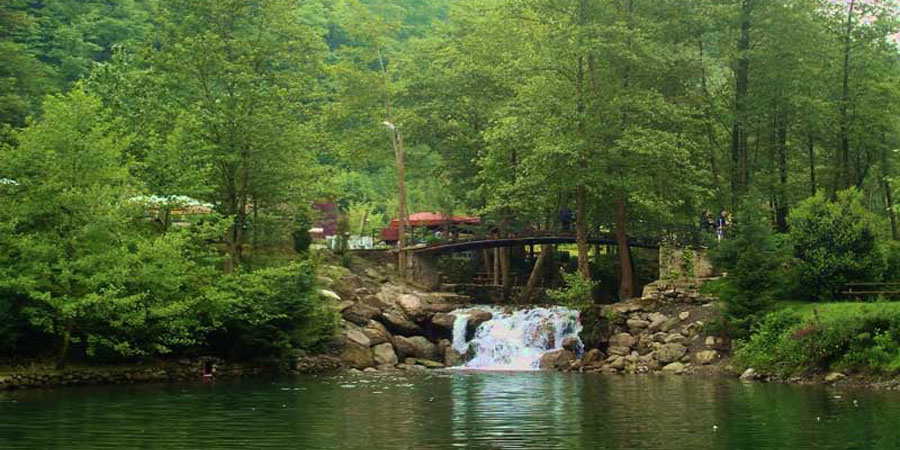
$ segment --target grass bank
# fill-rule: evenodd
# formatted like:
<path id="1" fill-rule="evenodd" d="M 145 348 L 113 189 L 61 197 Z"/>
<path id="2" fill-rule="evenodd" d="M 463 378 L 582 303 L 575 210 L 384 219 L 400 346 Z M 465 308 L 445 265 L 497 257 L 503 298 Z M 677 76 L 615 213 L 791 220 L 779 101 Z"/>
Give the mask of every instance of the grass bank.
<path id="1" fill-rule="evenodd" d="M 783 302 L 754 328 L 750 338 L 735 344 L 734 361 L 739 369 L 753 368 L 757 371 L 781 377 L 810 376 L 831 372 L 840 372 L 853 375 L 881 377 L 900 375 L 900 303 L 877 302 L 866 303 L 831 302 L 827 303 Z"/>

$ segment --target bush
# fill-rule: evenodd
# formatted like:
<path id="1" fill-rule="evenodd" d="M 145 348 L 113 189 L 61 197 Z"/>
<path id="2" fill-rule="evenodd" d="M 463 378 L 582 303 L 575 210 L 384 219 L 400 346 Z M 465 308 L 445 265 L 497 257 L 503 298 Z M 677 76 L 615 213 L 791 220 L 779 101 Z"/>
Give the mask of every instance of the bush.
<path id="1" fill-rule="evenodd" d="M 876 281 L 882 278 L 886 265 L 881 249 L 877 244 L 873 226 L 874 218 L 862 205 L 860 192 L 855 189 L 839 192 L 835 202 L 830 202 L 820 193 L 801 202 L 789 215 L 790 234 L 794 245 L 794 253 L 798 260 L 798 274 L 800 283 L 813 299 L 832 298 L 837 296 L 842 285 L 855 281 Z"/>
<path id="2" fill-rule="evenodd" d="M 719 325 L 720 329 L 730 336 L 737 338 L 745 337 L 749 332 L 753 324 L 771 309 L 775 299 L 785 288 L 789 275 L 789 246 L 785 240 L 773 233 L 772 229 L 758 209 L 749 204 L 738 212 L 736 222 L 733 226 L 733 238 L 722 242 L 712 253 L 713 262 L 728 275 L 716 287 L 718 296 L 723 299 L 726 305 L 724 321 Z"/>
<path id="3" fill-rule="evenodd" d="M 281 267 L 268 268 L 226 276 L 217 285 L 207 293 L 211 315 L 218 326 L 211 335 L 209 341 L 214 351 L 220 355 L 244 359 L 271 356 L 281 356 L 293 349 L 317 350 L 330 341 L 335 335 L 339 319 L 336 310 L 318 295 L 314 285 L 315 268 L 312 263 L 304 261 Z"/>
<path id="4" fill-rule="evenodd" d="M 796 313 L 786 310 L 782 310 L 771 313 L 756 327 L 750 339 L 736 344 L 735 359 L 742 368 L 748 367 L 786 377 L 803 373 L 836 370 L 854 371 L 875 374 L 895 374 L 900 372 L 900 310 L 889 305 L 872 304 L 861 307 L 859 311 L 835 313 L 820 319 L 817 313 L 811 318 L 804 320 Z"/>
<path id="5" fill-rule="evenodd" d="M 577 272 L 567 272 L 561 269 L 560 273 L 565 283 L 565 288 L 548 290 L 547 295 L 551 300 L 560 305 L 579 310 L 583 310 L 593 305 L 592 292 L 595 286 L 595 283 L 583 280 Z"/>

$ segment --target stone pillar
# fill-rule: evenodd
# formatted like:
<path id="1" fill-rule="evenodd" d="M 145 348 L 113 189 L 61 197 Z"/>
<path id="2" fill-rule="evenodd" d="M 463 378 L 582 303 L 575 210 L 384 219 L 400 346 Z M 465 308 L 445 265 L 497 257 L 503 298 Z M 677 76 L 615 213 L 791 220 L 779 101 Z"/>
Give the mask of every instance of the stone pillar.
<path id="1" fill-rule="evenodd" d="M 420 285 L 429 290 L 436 290 L 440 285 L 440 274 L 437 265 L 438 255 L 430 253 L 410 253 L 412 268 L 411 273 L 412 281 Z"/>

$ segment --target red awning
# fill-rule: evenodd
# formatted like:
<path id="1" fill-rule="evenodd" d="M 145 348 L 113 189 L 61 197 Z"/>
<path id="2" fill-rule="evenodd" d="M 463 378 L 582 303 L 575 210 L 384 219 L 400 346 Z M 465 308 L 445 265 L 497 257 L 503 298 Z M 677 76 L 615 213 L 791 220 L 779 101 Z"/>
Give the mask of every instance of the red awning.
<path id="1" fill-rule="evenodd" d="M 476 217 L 462 216 L 447 216 L 435 213 L 425 212 L 411 214 L 409 217 L 409 225 L 414 227 L 421 226 L 425 226 L 429 227 L 436 226 L 441 226 L 448 222 L 452 225 L 476 225 L 480 223 L 480 219 Z M 399 219 L 393 219 L 390 223 L 389 228 L 399 228 Z"/>

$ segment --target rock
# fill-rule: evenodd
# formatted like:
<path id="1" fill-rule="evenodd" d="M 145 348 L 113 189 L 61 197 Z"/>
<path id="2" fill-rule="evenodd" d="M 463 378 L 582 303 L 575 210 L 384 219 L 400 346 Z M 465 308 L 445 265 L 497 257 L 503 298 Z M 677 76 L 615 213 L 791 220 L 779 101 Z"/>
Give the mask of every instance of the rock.
<path id="1" fill-rule="evenodd" d="M 410 294 L 405 294 L 400 296 L 397 303 L 406 314 L 410 318 L 414 320 L 420 320 L 425 317 L 427 313 L 426 308 L 426 304 L 420 297 Z"/>
<path id="2" fill-rule="evenodd" d="M 345 332 L 345 337 L 351 341 L 365 347 L 371 347 L 371 339 L 362 331 L 357 329 L 353 329 Z"/>
<path id="3" fill-rule="evenodd" d="M 593 349 L 584 354 L 583 360 L 583 365 L 587 367 L 588 366 L 597 366 L 601 365 L 605 358 L 605 355 L 598 349 Z"/>
<path id="4" fill-rule="evenodd" d="M 617 346 L 611 346 L 607 348 L 607 352 L 612 356 L 613 355 L 624 356 L 629 354 L 631 350 L 627 347 Z"/>
<path id="5" fill-rule="evenodd" d="M 367 325 L 362 331 L 370 339 L 371 345 L 378 345 L 386 342 L 390 342 L 392 337 L 390 333 L 384 325 L 379 322 L 372 320 Z"/>
<path id="6" fill-rule="evenodd" d="M 681 334 L 677 333 L 671 333 L 665 337 L 663 342 L 667 344 L 672 343 L 687 344 L 687 338 Z"/>
<path id="7" fill-rule="evenodd" d="M 324 298 L 338 302 L 341 302 L 341 297 L 336 293 L 330 290 L 324 289 L 320 289 L 319 291 L 319 295 Z"/>
<path id="8" fill-rule="evenodd" d="M 687 348 L 683 345 L 676 343 L 667 343 L 655 352 L 655 358 L 662 364 L 668 364 L 680 360 L 687 352 Z"/>
<path id="9" fill-rule="evenodd" d="M 478 327 L 485 322 L 489 321 L 493 318 L 493 314 L 489 311 L 481 310 L 474 310 L 469 313 L 469 317 L 467 327 L 466 337 L 467 341 L 472 339 Z"/>
<path id="10" fill-rule="evenodd" d="M 388 308 L 388 305 L 381 300 L 378 296 L 374 295 L 368 295 L 361 298 L 360 302 L 366 305 L 380 310 L 384 310 Z"/>
<path id="11" fill-rule="evenodd" d="M 569 352 L 577 353 L 581 344 L 578 338 L 572 337 L 568 337 L 563 340 L 562 344 L 562 348 L 571 351 Z"/>
<path id="12" fill-rule="evenodd" d="M 626 362 L 625 358 L 621 356 L 617 356 L 616 359 L 612 360 L 609 364 L 609 367 L 613 369 L 620 370 L 624 369 L 626 364 Z"/>
<path id="13" fill-rule="evenodd" d="M 707 347 L 712 348 L 719 348 L 725 345 L 725 341 L 723 338 L 714 336 L 707 336 L 704 343 Z"/>
<path id="14" fill-rule="evenodd" d="M 825 378 L 825 382 L 829 383 L 833 383 L 844 379 L 846 376 L 845 374 L 838 372 L 833 372 L 828 374 Z"/>
<path id="15" fill-rule="evenodd" d="M 451 367 L 462 365 L 464 361 L 463 355 L 452 347 L 445 348 L 444 363 L 446 366 Z"/>
<path id="16" fill-rule="evenodd" d="M 375 365 L 375 361 L 372 352 L 368 346 L 364 346 L 349 340 L 346 340 L 344 344 L 340 357 L 342 360 L 350 366 L 356 369 L 364 369 Z"/>
<path id="17" fill-rule="evenodd" d="M 574 353 L 565 349 L 561 349 L 544 353 L 540 359 L 539 367 L 544 370 L 557 370 L 569 368 L 576 358 Z"/>
<path id="18" fill-rule="evenodd" d="M 609 347 L 620 347 L 631 348 L 635 343 L 635 338 L 631 334 L 625 333 L 621 333 L 614 335 L 609 338 Z"/>
<path id="19" fill-rule="evenodd" d="M 378 371 L 379 370 L 374 367 L 369 367 L 365 369 L 362 371 L 365 373 L 374 373 Z"/>
<path id="20" fill-rule="evenodd" d="M 639 319 L 627 319 L 626 324 L 630 330 L 642 330 L 648 327 L 651 324 L 648 321 Z"/>
<path id="21" fill-rule="evenodd" d="M 677 326 L 678 322 L 678 320 L 673 318 L 666 321 L 660 325 L 659 330 L 659 331 L 664 332 L 668 332 Z"/>
<path id="22" fill-rule="evenodd" d="M 456 316 L 450 314 L 439 312 L 432 317 L 431 322 L 436 328 L 446 331 L 452 332 L 453 328 L 456 318 Z"/>
<path id="23" fill-rule="evenodd" d="M 355 302 L 348 300 L 339 303 L 338 307 L 338 311 L 342 312 L 346 309 L 352 306 Z"/>
<path id="24" fill-rule="evenodd" d="M 683 374 L 686 368 L 685 364 L 678 362 L 673 362 L 662 367 L 662 371 L 677 374 Z"/>
<path id="25" fill-rule="evenodd" d="M 704 365 L 709 364 L 715 361 L 719 358 L 719 353 L 715 350 L 706 350 L 698 352 L 694 356 L 694 360 L 699 364 Z"/>
<path id="26" fill-rule="evenodd" d="M 439 362 L 427 359 L 417 358 L 415 360 L 416 364 L 426 367 L 430 369 L 436 369 L 445 368 L 445 365 Z"/>
<path id="27" fill-rule="evenodd" d="M 669 321 L 669 318 L 663 314 L 656 312 L 649 314 L 648 319 L 650 322 L 648 329 L 651 333 L 660 330 L 665 323 Z"/>
<path id="28" fill-rule="evenodd" d="M 421 335 L 422 331 L 420 327 L 411 321 L 404 315 L 397 311 L 389 311 L 382 314 L 379 319 L 392 333 L 410 336 Z"/>
<path id="29" fill-rule="evenodd" d="M 395 352 L 392 344 L 388 343 L 385 343 L 374 346 L 373 350 L 373 355 L 375 363 L 380 366 L 386 364 L 392 366 L 398 364 L 398 357 Z"/>
<path id="30" fill-rule="evenodd" d="M 679 314 L 678 316 L 681 321 L 683 321 L 687 320 L 690 316 L 690 312 L 688 311 L 684 311 L 680 313 Z"/>
<path id="31" fill-rule="evenodd" d="M 759 376 L 753 368 L 749 368 L 744 371 L 740 377 L 740 380 L 746 381 L 750 381 L 754 380 Z"/>
<path id="32" fill-rule="evenodd" d="M 429 359 L 433 360 L 438 358 L 437 346 L 421 336 L 406 337 L 400 336 L 394 336 L 393 344 L 400 357 L 405 358 L 414 358 Z"/>
<path id="33" fill-rule="evenodd" d="M 438 313 L 448 313 L 453 311 L 459 308 L 460 306 L 446 303 L 435 303 L 433 304 L 426 304 L 425 309 L 427 315 L 432 315 Z"/>
<path id="34" fill-rule="evenodd" d="M 381 311 L 376 308 L 360 303 L 356 303 L 342 311 L 342 317 L 346 320 L 361 326 L 365 326 L 371 320 L 377 318 L 381 315 Z"/>

